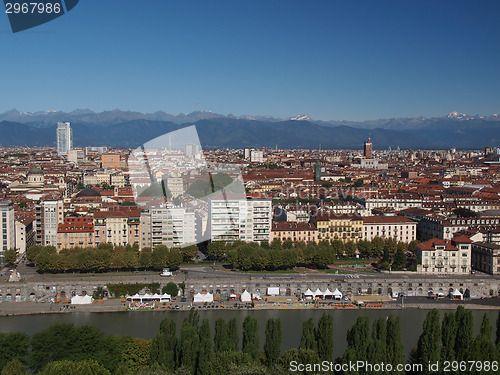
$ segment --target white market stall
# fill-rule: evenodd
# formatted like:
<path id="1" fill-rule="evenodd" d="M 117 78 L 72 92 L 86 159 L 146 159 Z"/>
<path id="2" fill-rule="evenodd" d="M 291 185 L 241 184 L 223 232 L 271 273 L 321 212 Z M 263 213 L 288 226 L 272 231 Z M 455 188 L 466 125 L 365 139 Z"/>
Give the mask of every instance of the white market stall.
<path id="1" fill-rule="evenodd" d="M 268 287 L 267 290 L 267 295 L 270 296 L 278 296 L 280 295 L 280 291 L 279 287 Z"/>
<path id="2" fill-rule="evenodd" d="M 212 302 L 214 301 L 213 294 L 209 293 L 204 294 L 200 293 L 198 293 L 193 296 L 193 302 L 197 303 Z"/>
<path id="3" fill-rule="evenodd" d="M 333 298 L 336 300 L 341 300 L 342 298 L 342 293 L 338 290 L 340 289 L 336 288 L 333 293 Z"/>
<path id="4" fill-rule="evenodd" d="M 463 300 L 463 294 L 457 289 L 455 289 L 452 294 L 452 299 L 457 300 Z"/>
<path id="5" fill-rule="evenodd" d="M 77 295 L 71 298 L 71 304 L 92 304 L 93 300 L 92 296 L 88 295 L 81 296 Z"/>
<path id="6" fill-rule="evenodd" d="M 303 295 L 305 299 L 313 299 L 314 297 L 314 293 L 309 289 L 307 289 L 304 293 Z"/>
<path id="7" fill-rule="evenodd" d="M 329 289 L 328 287 L 323 294 L 324 299 L 331 299 L 333 298 L 333 294 Z"/>
<path id="8" fill-rule="evenodd" d="M 314 298 L 317 299 L 322 299 L 323 297 L 323 293 L 318 287 L 314 293 Z"/>
<path id="9" fill-rule="evenodd" d="M 250 293 L 246 290 L 241 294 L 240 299 L 243 302 L 250 302 L 252 301 L 252 297 Z"/>
<path id="10" fill-rule="evenodd" d="M 161 295 L 157 293 L 153 294 L 147 294 L 141 295 L 136 293 L 132 296 L 127 296 L 126 299 L 129 302 L 137 302 L 141 303 L 152 302 L 169 302 L 171 301 L 171 297 L 169 294 L 165 293 Z"/>

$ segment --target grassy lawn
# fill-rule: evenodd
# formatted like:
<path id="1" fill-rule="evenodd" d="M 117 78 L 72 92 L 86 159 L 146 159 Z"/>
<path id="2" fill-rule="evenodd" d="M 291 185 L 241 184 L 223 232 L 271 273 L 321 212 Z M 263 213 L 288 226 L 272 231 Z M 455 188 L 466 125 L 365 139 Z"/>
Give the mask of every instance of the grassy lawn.
<path id="1" fill-rule="evenodd" d="M 373 263 L 375 261 L 372 259 L 363 259 L 351 258 L 349 259 L 339 259 L 334 261 L 333 265 L 365 265 Z"/>
<path id="2" fill-rule="evenodd" d="M 267 273 L 274 274 L 296 274 L 300 272 L 298 272 L 294 270 L 287 270 L 267 271 L 255 271 L 251 270 L 249 271 L 235 270 L 230 271 L 232 272 L 246 274 L 250 273 L 253 274 L 263 274 Z"/>

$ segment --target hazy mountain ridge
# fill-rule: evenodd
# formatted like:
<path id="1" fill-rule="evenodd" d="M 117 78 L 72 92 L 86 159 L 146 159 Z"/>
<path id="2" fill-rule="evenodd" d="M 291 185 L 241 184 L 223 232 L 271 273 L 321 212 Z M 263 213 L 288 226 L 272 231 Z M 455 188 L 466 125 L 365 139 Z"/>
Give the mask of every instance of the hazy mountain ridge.
<path id="1" fill-rule="evenodd" d="M 500 119 L 498 115 L 488 116 L 470 116 L 455 112 L 446 116 L 427 119 L 423 117 L 415 118 L 378 120 L 371 122 L 320 122 L 312 120 L 306 115 L 300 115 L 288 120 L 283 120 L 261 116 L 224 116 L 210 112 L 196 112 L 174 116 L 160 111 L 147 115 L 137 112 L 115 110 L 97 113 L 87 109 L 79 109 L 69 113 L 50 111 L 31 113 L 24 113 L 13 110 L 0 115 L 0 146 L 55 146 L 55 130 L 57 121 L 71 121 L 74 132 L 74 147 L 105 145 L 113 147 L 135 147 L 165 133 L 190 125 L 195 124 L 203 147 L 231 148 L 252 147 L 307 148 L 361 148 L 364 141 L 370 136 L 376 148 L 398 147 L 415 149 L 422 148 L 479 148 L 500 145 Z M 20 117 L 23 121 L 5 120 Z"/>

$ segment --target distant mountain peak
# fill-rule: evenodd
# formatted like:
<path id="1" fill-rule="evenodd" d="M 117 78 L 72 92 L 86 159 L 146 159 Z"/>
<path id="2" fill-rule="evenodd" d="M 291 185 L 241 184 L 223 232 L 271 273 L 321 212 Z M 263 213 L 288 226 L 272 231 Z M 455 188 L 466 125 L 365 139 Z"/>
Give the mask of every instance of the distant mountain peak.
<path id="1" fill-rule="evenodd" d="M 447 116 L 449 118 L 457 119 L 461 119 L 469 117 L 467 114 L 458 112 L 456 111 L 452 111 L 454 112 L 450 112 Z"/>
<path id="2" fill-rule="evenodd" d="M 295 121 L 309 121 L 311 120 L 310 117 L 304 114 L 302 114 L 291 118 L 290 120 Z"/>

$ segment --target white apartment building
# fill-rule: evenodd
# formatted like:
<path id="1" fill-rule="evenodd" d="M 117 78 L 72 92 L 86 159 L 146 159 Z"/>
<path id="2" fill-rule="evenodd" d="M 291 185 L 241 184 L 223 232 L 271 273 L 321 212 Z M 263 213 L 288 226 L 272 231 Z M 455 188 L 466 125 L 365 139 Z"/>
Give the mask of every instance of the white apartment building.
<path id="1" fill-rule="evenodd" d="M 25 253 L 26 249 L 36 244 L 35 243 L 34 220 L 29 218 L 20 218 L 15 221 L 15 235 L 16 237 L 15 242 L 16 246 L 16 250 L 21 254 Z"/>
<path id="2" fill-rule="evenodd" d="M 0 201 L 0 221 L 1 225 L 0 232 L 0 257 L 3 261 L 3 256 L 5 251 L 12 248 L 15 248 L 15 224 L 14 209 L 12 201 L 8 200 L 9 201 Z"/>
<path id="3" fill-rule="evenodd" d="M 272 200 L 244 200 L 236 199 L 234 200 L 210 200 L 209 207 L 209 222 L 210 234 L 212 241 L 223 241 L 232 242 L 239 240 L 254 242 L 271 241 L 272 205 Z"/>
<path id="4" fill-rule="evenodd" d="M 472 241 L 468 238 L 464 236 L 459 236 L 449 240 L 444 240 L 435 238 L 417 245 L 418 251 L 418 259 L 417 272 L 425 274 L 446 274 L 451 275 L 470 274 L 471 270 L 471 247 Z"/>
<path id="5" fill-rule="evenodd" d="M 72 163 L 77 164 L 83 163 L 85 156 L 83 149 L 72 149 L 67 151 L 67 160 Z"/>
<path id="6" fill-rule="evenodd" d="M 403 242 L 408 243 L 416 239 L 417 222 L 407 218 L 399 216 L 371 216 L 367 217 L 363 217 L 363 222 L 362 239 L 369 241 L 376 237 L 385 238 L 391 238 Z"/>
<path id="7" fill-rule="evenodd" d="M 253 163 L 262 163 L 265 161 L 264 158 L 263 151 L 257 150 L 251 150 L 250 153 L 250 161 Z"/>
<path id="8" fill-rule="evenodd" d="M 500 228 L 500 217 L 496 216 L 466 217 L 447 217 L 440 215 L 425 216 L 418 224 L 421 240 L 428 240 L 434 238 L 449 240 L 453 238 L 454 234 L 462 230 L 473 229 L 481 229 L 486 232 L 495 230 Z"/>
<path id="9" fill-rule="evenodd" d="M 73 148 L 73 139 L 72 130 L 69 122 L 58 122 L 57 125 L 56 135 L 57 139 L 57 149 L 58 155 L 67 155 L 68 151 Z"/>
<path id="10" fill-rule="evenodd" d="M 64 223 L 64 206 L 62 200 L 45 200 L 36 206 L 36 244 L 44 246 L 57 246 L 57 232 L 58 224 Z"/>
<path id="11" fill-rule="evenodd" d="M 181 196 L 185 193 L 185 186 L 183 178 L 179 177 L 168 177 L 166 180 L 166 185 L 169 190 L 171 193 L 173 198 L 175 198 Z"/>
<path id="12" fill-rule="evenodd" d="M 180 247 L 196 243 L 196 225 L 195 214 L 193 211 L 183 207 L 152 207 L 149 212 L 143 212 L 141 215 L 141 236 L 140 243 L 141 247 L 154 247 L 158 245 L 165 245 L 168 247 Z"/>

